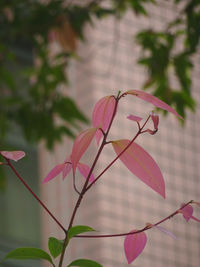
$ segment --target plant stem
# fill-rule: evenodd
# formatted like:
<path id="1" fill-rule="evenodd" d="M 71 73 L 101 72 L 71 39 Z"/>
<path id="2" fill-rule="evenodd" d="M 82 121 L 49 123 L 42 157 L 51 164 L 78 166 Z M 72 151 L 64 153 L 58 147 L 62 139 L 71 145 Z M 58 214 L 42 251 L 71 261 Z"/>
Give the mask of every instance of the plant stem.
<path id="1" fill-rule="evenodd" d="M 117 237 L 131 235 L 142 232 L 146 231 L 154 227 L 155 226 L 159 225 L 175 216 L 175 215 L 179 213 L 179 210 L 181 210 L 187 206 L 188 205 L 194 202 L 191 200 L 185 204 L 180 208 L 174 212 L 163 219 L 154 224 L 146 226 L 143 228 L 139 230 L 133 232 L 129 232 L 116 234 L 97 235 L 78 235 L 73 237 L 80 238 L 100 238 L 113 237 Z"/>
<path id="2" fill-rule="evenodd" d="M 9 159 L 5 158 L 9 166 L 18 178 L 24 185 L 29 191 L 38 202 L 46 211 L 59 226 L 65 233 L 66 235 L 67 231 L 64 227 L 55 217 L 46 206 L 32 190 L 20 175 L 11 163 Z"/>
<path id="3" fill-rule="evenodd" d="M 68 230 L 72 227 L 77 211 L 80 205 L 84 195 L 86 192 L 87 186 L 89 182 L 89 179 L 95 167 L 101 153 L 103 149 L 106 144 L 106 140 L 112 124 L 116 113 L 119 100 L 119 95 L 116 99 L 116 101 L 112 117 L 108 128 L 106 132 L 103 137 L 103 140 L 99 149 L 92 165 L 90 171 L 83 187 L 81 191 L 75 206 L 72 214 L 68 228 Z M 60 259 L 58 267 L 62 267 L 62 265 L 66 248 L 68 243 L 68 240 L 67 233 L 64 241 L 63 248 Z"/>

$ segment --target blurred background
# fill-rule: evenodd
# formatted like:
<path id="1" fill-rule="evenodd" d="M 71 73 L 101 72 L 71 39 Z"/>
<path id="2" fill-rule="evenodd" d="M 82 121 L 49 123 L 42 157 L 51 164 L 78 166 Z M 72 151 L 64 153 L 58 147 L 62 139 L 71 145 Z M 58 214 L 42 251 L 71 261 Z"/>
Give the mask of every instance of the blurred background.
<path id="1" fill-rule="evenodd" d="M 183 203 L 193 199 L 199 201 L 200 145 L 199 139 L 200 97 L 200 52 L 199 48 L 200 26 L 200 0 L 194 0 L 128 0 L 76 1 L 54 0 L 50 1 L 24 0 L 0 0 L 0 150 L 16 149 L 25 151 L 28 156 L 15 165 L 25 180 L 42 199 L 56 216 L 64 225 L 68 224 L 77 196 L 73 190 L 71 175 L 64 182 L 60 176 L 43 186 L 41 182 L 53 166 L 64 161 L 70 153 L 74 138 L 80 130 L 90 127 L 92 110 L 95 104 L 101 97 L 132 89 L 144 89 L 168 103 L 178 111 L 185 119 L 183 124 L 172 115 L 160 113 L 159 132 L 154 136 L 146 134 L 138 138 L 137 142 L 149 152 L 159 165 L 164 176 L 166 185 L 166 199 L 164 200 L 135 177 L 119 162 L 106 173 L 84 199 L 74 224 L 86 224 L 104 233 L 116 233 L 141 228 L 148 222 L 155 223 L 175 210 Z M 48 249 L 48 237 L 64 238 L 63 233 L 52 220 L 38 205 L 9 169 L 0 167 L 0 258 L 15 247 L 34 246 Z M 196 267 L 200 265 L 200 231 L 198 223 L 194 221 L 186 223 L 181 216 L 177 216 L 163 225 L 167 229 L 175 234 L 178 240 L 174 240 L 168 236 L 155 230 L 148 231 L 148 242 L 143 254 L 131 265 L 149 267 L 153 265 L 157 267 Z M 96 260 L 106 267 L 128 266 L 123 250 L 123 238 L 111 238 L 109 239 L 73 240 L 66 255 L 66 264 L 74 259 L 83 257 Z M 112 129 L 110 139 L 132 138 L 137 130 L 136 125 L 125 118 L 130 114 L 137 115 L 146 119 L 153 106 L 130 96 L 122 100 L 117 117 Z M 111 148 L 106 148 L 95 170 L 96 176 L 114 158 Z M 42 263 L 33 262 L 9 261 L 4 266 L 46 266 Z M 89 164 L 97 148 L 94 142 L 82 161 Z M 83 181 L 82 177 L 77 177 L 79 188 Z"/>

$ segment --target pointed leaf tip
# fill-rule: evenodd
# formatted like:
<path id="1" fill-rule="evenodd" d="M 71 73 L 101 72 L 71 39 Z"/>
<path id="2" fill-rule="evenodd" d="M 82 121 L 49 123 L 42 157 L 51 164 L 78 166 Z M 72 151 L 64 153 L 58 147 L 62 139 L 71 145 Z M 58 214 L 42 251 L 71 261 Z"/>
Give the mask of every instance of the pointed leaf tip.
<path id="1" fill-rule="evenodd" d="M 65 167 L 65 163 L 61 164 L 59 164 L 54 167 L 48 174 L 45 178 L 42 183 L 43 184 L 50 181 L 51 180 L 57 176 L 63 171 Z"/>
<path id="2" fill-rule="evenodd" d="M 96 104 L 93 111 L 92 117 L 92 121 L 93 127 L 98 128 L 100 128 L 105 132 L 108 128 L 112 118 L 115 107 L 116 101 L 117 100 L 113 97 L 115 96 L 107 96 L 102 98 L 96 103 Z M 101 131 L 99 129 L 96 133 L 96 140 L 98 145 L 100 141 L 103 135 Z"/>
<path id="3" fill-rule="evenodd" d="M 76 168 L 79 161 L 89 146 L 92 140 L 96 133 L 97 129 L 98 128 L 91 128 L 86 130 L 82 132 L 81 132 L 74 142 L 72 150 L 71 158 L 73 170 L 75 171 Z"/>
<path id="4" fill-rule="evenodd" d="M 146 92 L 139 90 L 130 90 L 124 93 L 136 96 L 141 99 L 154 105 L 155 107 L 160 108 L 169 112 L 175 115 L 181 119 L 183 119 L 175 110 L 163 101 L 152 95 Z"/>
<path id="5" fill-rule="evenodd" d="M 13 160 L 17 162 L 17 161 L 21 159 L 25 156 L 25 152 L 23 151 L 0 151 L 0 154 L 7 159 Z"/>
<path id="6" fill-rule="evenodd" d="M 133 262 L 141 253 L 145 247 L 146 245 L 147 240 L 147 236 L 146 236 L 145 232 L 142 232 L 131 235 L 127 235 L 125 238 L 124 243 L 124 249 L 125 253 L 128 263 L 129 264 Z M 138 230 L 133 230 L 132 233 L 136 232 Z"/>
<path id="7" fill-rule="evenodd" d="M 121 153 L 120 159 L 128 169 L 142 181 L 158 193 L 164 198 L 165 198 L 165 184 L 164 179 L 160 170 L 160 169 L 157 164 L 154 160 L 144 149 L 134 142 L 122 153 L 123 150 L 130 144 L 129 140 L 124 139 L 124 140 L 113 141 L 112 144 L 115 151 L 118 156 Z"/>

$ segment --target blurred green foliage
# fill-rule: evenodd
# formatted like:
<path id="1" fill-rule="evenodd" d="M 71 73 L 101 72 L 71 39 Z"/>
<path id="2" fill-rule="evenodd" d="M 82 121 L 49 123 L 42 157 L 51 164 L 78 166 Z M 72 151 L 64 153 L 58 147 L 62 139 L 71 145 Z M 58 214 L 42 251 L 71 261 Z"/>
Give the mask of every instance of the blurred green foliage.
<path id="1" fill-rule="evenodd" d="M 37 142 L 42 139 L 46 141 L 47 147 L 51 149 L 56 141 L 61 140 L 62 136 L 67 135 L 74 138 L 74 129 L 82 122 L 86 123 L 87 119 L 79 109 L 71 98 L 63 95 L 60 88 L 69 83 L 66 68 L 70 63 L 70 59 L 75 57 L 76 51 L 76 39 L 84 40 L 84 26 L 88 23 L 94 24 L 94 18 L 103 19 L 107 16 L 114 16 L 120 20 L 128 10 L 132 10 L 134 15 L 141 15 L 148 16 L 149 4 L 153 5 L 162 4 L 162 0 L 111 0 L 109 4 L 106 0 L 87 1 L 83 2 L 58 0 L 47 1 L 29 0 L 0 0 L 0 7 L 0 114 L 0 145 L 2 146 L 3 141 L 9 131 L 15 124 L 19 125 L 25 138 L 30 142 Z M 148 76 L 143 89 L 151 88 L 155 95 L 175 107 L 184 118 L 187 108 L 195 110 L 195 102 L 191 93 L 192 80 L 191 75 L 193 66 L 191 58 L 196 52 L 199 43 L 200 29 L 200 0 L 174 0 L 175 7 L 181 4 L 176 19 L 166 24 L 166 27 L 161 33 L 150 28 L 137 33 L 137 42 L 141 45 L 142 53 L 138 62 L 148 69 Z M 53 32 L 57 32 L 65 27 L 72 42 L 68 49 L 64 47 L 63 52 L 52 56 L 49 50 L 49 45 Z M 170 84 L 170 74 L 173 69 L 179 81 L 179 88 L 173 88 Z M 177 53 L 175 47 L 178 41 L 182 43 L 182 48 Z M 36 57 L 39 64 L 34 63 Z"/>

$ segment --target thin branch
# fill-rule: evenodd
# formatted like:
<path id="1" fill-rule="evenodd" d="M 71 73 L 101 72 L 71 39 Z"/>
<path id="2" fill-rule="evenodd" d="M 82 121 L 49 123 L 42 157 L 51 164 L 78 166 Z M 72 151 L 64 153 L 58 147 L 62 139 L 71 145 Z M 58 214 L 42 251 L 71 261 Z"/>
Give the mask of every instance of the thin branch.
<path id="1" fill-rule="evenodd" d="M 51 217 L 59 226 L 65 233 L 66 234 L 67 234 L 67 230 L 64 227 L 55 217 L 46 206 L 32 190 L 20 175 L 11 163 L 9 159 L 5 158 L 9 166 L 18 178 L 24 185 L 33 196 L 38 202 L 46 211 Z"/>
<path id="2" fill-rule="evenodd" d="M 180 209 L 181 210 L 190 204 L 195 203 L 193 202 L 195 201 L 191 200 L 185 204 L 180 208 L 178 209 L 174 212 L 168 216 L 154 224 L 145 226 L 145 227 L 139 230 L 132 232 L 128 232 L 116 234 L 97 235 L 78 235 L 73 237 L 80 238 L 102 238 L 113 237 L 117 237 L 131 235 L 142 232 L 146 231 L 154 227 L 155 226 L 159 225 L 166 221 L 170 219 L 179 213 Z"/>

